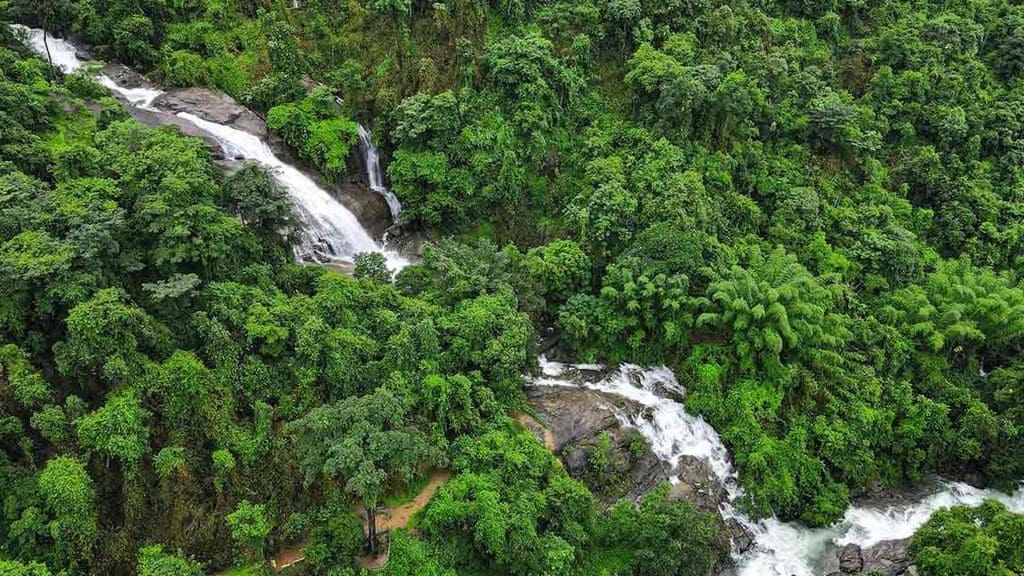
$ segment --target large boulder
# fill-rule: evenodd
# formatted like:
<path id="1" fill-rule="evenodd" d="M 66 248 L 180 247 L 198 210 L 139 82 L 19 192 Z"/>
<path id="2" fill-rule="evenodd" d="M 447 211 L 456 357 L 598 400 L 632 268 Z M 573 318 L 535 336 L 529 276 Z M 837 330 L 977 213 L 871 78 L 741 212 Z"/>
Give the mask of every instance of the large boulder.
<path id="1" fill-rule="evenodd" d="M 830 576 L 855 575 L 908 576 L 915 573 L 909 549 L 910 539 L 904 539 L 883 541 L 869 547 L 863 548 L 855 544 L 848 544 L 841 547 L 834 547 L 826 554 L 824 573 Z"/>
<path id="2" fill-rule="evenodd" d="M 877 573 L 883 576 L 902 576 L 911 568 L 912 560 L 909 549 L 910 543 L 910 538 L 905 539 L 884 541 L 862 550 L 861 554 L 863 561 L 862 572 L 868 574 Z"/>
<path id="3" fill-rule="evenodd" d="M 673 483 L 671 495 L 676 498 L 688 500 L 700 510 L 707 513 L 717 513 L 722 502 L 726 500 L 728 496 L 724 486 L 707 462 L 693 456 L 683 456 L 678 464 L 670 473 Z"/>
<path id="4" fill-rule="evenodd" d="M 695 457 L 684 456 L 674 468 L 661 461 L 644 442 L 637 442 L 639 432 L 621 423 L 618 414 L 643 414 L 643 406 L 617 396 L 573 386 L 532 386 L 527 389 L 528 401 L 550 433 L 554 452 L 561 456 L 569 474 L 586 482 L 608 506 L 621 498 L 637 500 L 660 484 L 671 482 L 671 497 L 686 500 L 703 512 L 717 514 L 720 504 L 728 497 L 725 489 L 707 462 Z M 608 434 L 614 478 L 625 480 L 612 486 L 598 485 L 590 475 L 590 460 L 604 434 Z M 583 378 L 597 375 L 579 375 Z"/>
<path id="5" fill-rule="evenodd" d="M 233 127 L 263 139 L 267 137 L 267 128 L 265 122 L 252 111 L 240 105 L 226 95 L 209 89 L 197 87 L 170 88 L 152 102 L 155 108 L 175 113 L 185 112 L 190 113 L 210 122 Z"/>
<path id="6" fill-rule="evenodd" d="M 587 440 L 595 440 L 601 432 L 619 429 L 619 422 L 614 413 L 615 398 L 582 388 L 555 386 L 532 386 L 527 389 L 528 401 L 550 432 L 554 444 L 553 449 L 558 454 L 570 444 L 577 444 Z"/>
<path id="7" fill-rule="evenodd" d="M 112 62 L 105 65 L 101 72 L 120 87 L 132 89 L 153 86 L 142 75 L 129 67 L 115 62 Z"/>

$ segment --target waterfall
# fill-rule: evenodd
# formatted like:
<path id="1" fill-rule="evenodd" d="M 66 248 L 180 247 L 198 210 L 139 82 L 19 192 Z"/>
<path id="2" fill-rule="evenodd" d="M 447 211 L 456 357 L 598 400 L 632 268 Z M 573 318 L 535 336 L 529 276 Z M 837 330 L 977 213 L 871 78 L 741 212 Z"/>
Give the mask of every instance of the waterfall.
<path id="1" fill-rule="evenodd" d="M 385 186 L 378 150 L 371 140 L 370 134 L 363 125 L 358 124 L 358 136 L 366 168 L 368 185 L 375 192 L 383 196 L 388 205 L 391 212 L 393 222 L 397 222 L 402 208 L 399 200 L 395 194 Z"/>
<path id="2" fill-rule="evenodd" d="M 222 147 L 226 157 L 253 161 L 263 165 L 286 190 L 301 220 L 303 231 L 295 253 L 299 258 L 317 261 L 350 262 L 359 252 L 383 252 L 391 270 L 398 270 L 409 263 L 399 254 L 385 250 L 376 243 L 354 215 L 329 192 L 320 187 L 308 176 L 295 167 L 279 159 L 264 141 L 253 135 L 235 128 L 210 122 L 188 112 L 179 112 L 177 116 L 189 122 L 216 140 Z M 126 88 L 120 86 L 110 78 L 101 74 L 96 80 L 118 94 L 134 107 L 146 110 L 154 110 L 153 101 L 164 92 L 158 89 L 146 87 Z M 68 74 L 77 70 L 84 64 L 77 56 L 75 46 L 67 40 L 47 37 L 47 42 L 54 65 Z M 25 31 L 33 49 L 44 56 L 43 31 L 14 25 L 17 29 Z"/>
<path id="3" fill-rule="evenodd" d="M 736 520 L 754 535 L 754 544 L 748 551 L 734 555 L 738 576 L 819 576 L 828 546 L 852 544 L 867 547 L 883 541 L 910 537 L 937 510 L 956 505 L 976 505 L 987 499 L 997 499 L 1014 512 L 1024 512 L 1024 488 L 1012 496 L 993 490 L 983 490 L 958 482 L 942 482 L 929 494 L 914 501 L 885 507 L 870 504 L 852 505 L 838 524 L 823 528 L 810 528 L 772 518 L 754 521 L 732 506 L 743 493 L 727 450 L 716 431 L 701 417 L 689 414 L 682 403 L 672 397 L 685 398 L 685 388 L 678 384 L 672 371 L 665 367 L 642 367 L 626 364 L 606 373 L 601 365 L 557 363 L 540 357 L 541 375 L 533 379 L 530 385 L 580 387 L 625 398 L 643 407 L 643 413 L 632 414 L 621 411 L 616 415 L 622 425 L 635 428 L 648 440 L 655 455 L 673 468 L 685 454 L 705 460 L 727 490 L 730 499 L 719 508 L 722 518 Z"/>

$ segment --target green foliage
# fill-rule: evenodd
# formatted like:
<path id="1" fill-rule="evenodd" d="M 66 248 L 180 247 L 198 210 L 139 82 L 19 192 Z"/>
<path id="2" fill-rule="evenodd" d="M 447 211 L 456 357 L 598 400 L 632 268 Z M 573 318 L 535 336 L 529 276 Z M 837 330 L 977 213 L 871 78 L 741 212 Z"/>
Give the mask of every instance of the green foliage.
<path id="1" fill-rule="evenodd" d="M 272 527 L 267 519 L 265 507 L 261 504 L 253 504 L 246 500 L 241 500 L 234 512 L 224 517 L 231 531 L 231 537 L 238 545 L 246 551 L 247 556 L 253 561 L 262 561 L 265 541 L 270 532 Z"/>
<path id="2" fill-rule="evenodd" d="M 204 63 L 201 56 L 184 50 L 178 50 L 165 55 L 161 67 L 163 81 L 167 84 L 173 86 L 193 86 L 203 83 L 204 77 Z"/>
<path id="3" fill-rule="evenodd" d="M 8 561 L 0 560 L 0 569 L 5 574 L 12 576 L 51 576 L 52 572 L 43 564 L 34 562 L 27 564 L 15 561 Z"/>
<path id="4" fill-rule="evenodd" d="M 112 394 L 103 407 L 76 421 L 77 432 L 81 445 L 88 450 L 93 450 L 104 457 L 116 459 L 125 465 L 137 464 L 148 448 L 149 431 L 143 423 L 148 414 L 140 405 L 139 398 L 128 392 Z"/>
<path id="5" fill-rule="evenodd" d="M 199 564 L 178 554 L 169 554 L 164 552 L 162 545 L 158 544 L 144 547 L 139 550 L 138 565 L 137 573 L 141 576 L 201 576 L 204 572 Z"/>
<path id="6" fill-rule="evenodd" d="M 595 505 L 593 498 L 582 484 L 569 478 L 550 453 L 528 432 L 515 432 L 499 429 L 484 434 L 478 438 L 462 437 L 454 447 L 453 467 L 458 474 L 440 489 L 423 513 L 419 526 L 435 544 L 452 552 L 456 561 L 470 569 L 486 567 L 499 574 L 557 574 L 569 569 L 584 550 L 594 523 Z"/>
<path id="7" fill-rule="evenodd" d="M 363 519 L 349 510 L 343 501 L 331 501 L 325 505 L 306 514 L 304 518 L 305 522 L 312 525 L 307 543 L 303 548 L 303 554 L 308 564 L 320 571 L 328 571 L 333 568 L 353 565 L 353 558 L 362 551 L 365 539 Z"/>
<path id="8" fill-rule="evenodd" d="M 293 265 L 288 248 L 296 227 L 287 198 L 263 170 L 248 165 L 230 177 L 217 174 L 201 142 L 138 125 L 85 74 L 64 77 L 24 51 L 0 22 L 0 476 L 0 548 L 24 569 L 38 559 L 56 573 L 130 573 L 142 544 L 161 540 L 183 552 L 162 559 L 174 567 L 188 555 L 216 570 L 231 562 L 224 520 L 244 498 L 266 504 L 264 523 L 276 533 L 285 518 L 305 516 L 319 570 L 347 570 L 357 522 L 343 511 L 360 496 L 379 502 L 429 461 L 453 461 L 457 473 L 422 516 L 424 540 L 402 533 L 393 540 L 393 570 L 535 574 L 691 573 L 717 554 L 702 519 L 658 496 L 597 519 L 590 495 L 551 464 L 551 457 L 504 429 L 502 414 L 523 408 L 522 375 L 533 371 L 537 338 L 580 360 L 667 363 L 687 386 L 687 407 L 712 422 L 733 453 L 748 512 L 820 525 L 840 519 L 851 494 L 913 482 L 928 472 L 968 474 L 1007 488 L 1024 478 L 1022 235 L 1024 12 L 1014 2 L 738 3 L 549 2 L 443 3 L 305 1 L 297 11 L 289 3 L 218 0 L 161 2 L 12 0 L 5 12 L 21 22 L 84 37 L 100 59 L 120 58 L 171 85 L 209 84 L 256 109 L 299 158 L 330 178 L 343 178 L 356 140 L 355 118 L 370 120 L 408 229 L 426 228 L 438 241 L 391 283 L 380 256 L 360 256 L 353 279 Z M 926 545 L 938 573 L 1021 571 L 980 515 Z M 52 508 L 40 478 L 62 457 L 87 465 L 92 504 L 69 516 Z M 615 487 L 616 463 L 599 443 L 588 482 Z M 54 538 L 54 521 L 74 538 Z"/>
<path id="9" fill-rule="evenodd" d="M 371 279 L 379 282 L 386 283 L 391 282 L 391 272 L 388 268 L 385 256 L 379 252 L 370 252 L 366 253 L 359 253 L 354 257 L 355 267 L 353 273 L 354 277 Z"/>
<path id="10" fill-rule="evenodd" d="M 300 157 L 312 163 L 325 175 L 331 178 L 338 177 L 344 172 L 350 149 L 357 141 L 357 124 L 349 119 L 337 116 L 330 93 L 321 87 L 297 104 L 281 104 L 270 109 L 267 116 L 268 127 L 283 138 L 286 143 L 298 150 Z"/>
<path id="11" fill-rule="evenodd" d="M 1003 504 L 990 500 L 977 507 L 958 506 L 938 511 L 915 534 L 911 543 L 911 554 L 920 573 L 924 576 L 976 575 L 981 576 L 1007 576 L 1020 572 L 1024 567 L 1024 516 L 1009 512 Z"/>
<path id="12" fill-rule="evenodd" d="M 711 517 L 699 513 L 686 501 L 669 499 L 669 486 L 663 485 L 644 497 L 639 506 L 629 501 L 624 500 L 615 505 L 601 521 L 599 535 L 609 546 L 627 549 L 631 557 L 631 573 L 639 575 L 664 576 L 696 576 L 708 573 L 725 552 L 717 541 L 718 531 Z"/>
<path id="13" fill-rule="evenodd" d="M 91 548 L 97 532 L 94 488 L 92 479 L 80 462 L 70 456 L 59 456 L 48 461 L 38 477 L 39 492 L 51 518 L 48 528 L 56 544 L 55 555 L 59 565 L 70 567 L 82 566 L 91 556 Z"/>

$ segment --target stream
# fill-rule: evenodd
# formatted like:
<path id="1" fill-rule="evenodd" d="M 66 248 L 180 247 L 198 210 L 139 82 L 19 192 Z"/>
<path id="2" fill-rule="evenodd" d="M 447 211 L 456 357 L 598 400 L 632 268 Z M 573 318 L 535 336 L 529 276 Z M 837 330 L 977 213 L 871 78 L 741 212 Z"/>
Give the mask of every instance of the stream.
<path id="1" fill-rule="evenodd" d="M 884 541 L 908 538 L 937 510 L 961 504 L 976 505 L 987 499 L 997 499 L 1014 512 L 1024 513 L 1024 488 L 1012 496 L 993 490 L 979 489 L 961 482 L 939 481 L 915 496 L 909 496 L 889 505 L 865 502 L 851 504 L 840 523 L 826 528 L 811 528 L 773 518 L 753 520 L 732 505 L 743 493 L 728 451 L 714 428 L 701 417 L 689 414 L 682 402 L 687 391 L 677 381 L 672 371 L 665 367 L 642 367 L 626 363 L 607 373 L 603 366 L 590 364 L 563 364 L 540 357 L 541 374 L 530 382 L 532 386 L 580 387 L 624 398 L 644 408 L 636 414 L 617 409 L 616 416 L 622 426 L 635 428 L 648 440 L 655 455 L 673 469 L 683 456 L 693 456 L 706 461 L 729 495 L 718 510 L 724 519 L 737 521 L 753 535 L 754 543 L 746 552 L 734 553 L 735 573 L 741 576 L 821 576 L 824 571 L 825 556 L 830 547 L 854 544 L 866 548 Z"/>
<path id="2" fill-rule="evenodd" d="M 298 260 L 326 263 L 351 263 L 356 254 L 366 252 L 384 253 L 389 268 L 396 271 L 409 263 L 405 257 L 376 242 L 352 212 L 333 195 L 296 167 L 279 158 L 265 140 L 236 128 L 208 121 L 190 112 L 178 112 L 176 116 L 190 123 L 220 144 L 226 158 L 253 161 L 265 166 L 276 180 L 286 190 L 302 224 L 302 234 L 295 249 Z M 124 88 L 106 75 L 100 74 L 95 78 L 136 109 L 163 112 L 153 106 L 153 101 L 165 92 L 156 87 Z M 395 217 L 400 208 L 394 195 L 384 187 L 377 151 L 361 126 L 360 137 L 371 189 L 384 196 Z M 72 42 L 47 35 L 46 41 L 53 64 L 66 73 L 76 72 L 84 65 Z M 13 25 L 25 32 L 33 49 L 45 59 L 47 51 L 42 30 Z"/>

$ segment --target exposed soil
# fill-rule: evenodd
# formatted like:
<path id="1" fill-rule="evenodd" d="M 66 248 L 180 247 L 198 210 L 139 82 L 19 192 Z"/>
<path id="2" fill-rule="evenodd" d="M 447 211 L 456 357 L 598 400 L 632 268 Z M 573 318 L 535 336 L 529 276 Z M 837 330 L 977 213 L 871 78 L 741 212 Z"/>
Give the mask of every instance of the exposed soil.
<path id="1" fill-rule="evenodd" d="M 535 434 L 538 438 L 547 448 L 553 452 L 556 450 L 556 446 L 554 437 L 550 430 L 535 418 L 529 414 L 524 412 L 517 412 L 514 416 L 522 425 Z"/>
<path id="2" fill-rule="evenodd" d="M 275 572 L 279 572 L 287 568 L 304 561 L 305 559 L 302 552 L 303 544 L 297 544 L 283 549 L 270 560 L 270 566 Z"/>
<path id="3" fill-rule="evenodd" d="M 378 516 L 378 530 L 391 530 L 406 527 L 413 515 L 426 506 L 439 487 L 449 480 L 450 472 L 446 470 L 438 470 L 433 473 L 427 483 L 413 501 L 388 509 Z"/>

